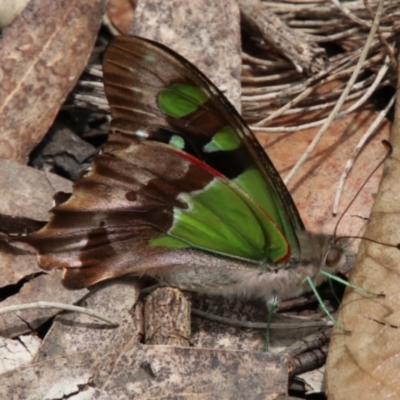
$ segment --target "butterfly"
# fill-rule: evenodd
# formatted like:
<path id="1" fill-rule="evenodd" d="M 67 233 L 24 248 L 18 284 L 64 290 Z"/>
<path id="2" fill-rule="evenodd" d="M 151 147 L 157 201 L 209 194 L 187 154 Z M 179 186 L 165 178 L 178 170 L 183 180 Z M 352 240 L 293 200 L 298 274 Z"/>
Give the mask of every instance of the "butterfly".
<path id="1" fill-rule="evenodd" d="M 104 55 L 103 68 L 105 92 L 110 105 L 112 118 L 109 138 L 102 152 L 94 158 L 90 170 L 75 183 L 71 198 L 53 209 L 51 219 L 44 228 L 27 236 L 25 240 L 37 249 L 39 266 L 46 270 L 62 268 L 64 281 L 72 287 L 86 287 L 107 279 L 128 275 L 150 276 L 167 285 L 190 291 L 264 299 L 268 302 L 295 297 L 309 290 L 307 275 L 318 285 L 326 278 L 318 273 L 321 269 L 334 273 L 346 262 L 344 248 L 327 235 L 310 233 L 305 228 L 292 198 L 274 166 L 242 118 L 210 80 L 188 61 L 165 46 L 140 37 L 117 37 L 109 45 Z"/>

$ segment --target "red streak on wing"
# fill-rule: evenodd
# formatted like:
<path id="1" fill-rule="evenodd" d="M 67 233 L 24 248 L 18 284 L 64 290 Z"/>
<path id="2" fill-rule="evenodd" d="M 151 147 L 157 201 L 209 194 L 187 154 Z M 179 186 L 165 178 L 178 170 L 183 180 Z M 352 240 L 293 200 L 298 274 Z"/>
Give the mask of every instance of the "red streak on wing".
<path id="1" fill-rule="evenodd" d="M 207 164 L 195 157 L 183 151 L 173 148 L 169 150 L 177 154 L 193 163 L 197 165 L 203 169 L 209 172 L 213 175 L 226 180 L 228 179 L 222 174 L 218 171 L 211 167 Z"/>
<path id="2" fill-rule="evenodd" d="M 289 243 L 287 241 L 288 246 L 288 250 L 285 256 L 278 260 L 277 262 L 284 262 L 288 261 L 291 255 L 291 247 Z"/>

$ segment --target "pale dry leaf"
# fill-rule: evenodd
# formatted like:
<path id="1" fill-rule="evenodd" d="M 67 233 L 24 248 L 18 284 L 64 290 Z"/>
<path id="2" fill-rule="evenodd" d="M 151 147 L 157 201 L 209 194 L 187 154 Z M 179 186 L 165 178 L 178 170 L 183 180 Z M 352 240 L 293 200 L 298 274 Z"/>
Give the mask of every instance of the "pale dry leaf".
<path id="1" fill-rule="evenodd" d="M 36 354 L 41 344 L 41 339 L 34 335 L 23 335 L 17 339 L 8 339 L 0 337 L 0 358 L 1 362 L 0 367 L 0 375 L 8 371 L 13 370 L 22 366 L 30 363 Z"/>
<path id="2" fill-rule="evenodd" d="M 373 399 L 400 398 L 399 374 L 400 366 L 400 313 L 400 298 L 399 294 L 400 280 L 400 253 L 397 249 L 369 242 L 362 242 L 356 265 L 350 277 L 351 282 L 376 293 L 384 293 L 385 297 L 378 298 L 362 294 L 347 288 L 338 318 L 340 323 L 351 331 L 351 335 L 345 335 L 336 329 L 333 335 L 327 365 L 327 390 L 330 399 L 338 400 L 352 398 Z M 400 166 L 400 100 L 398 96 L 395 114 L 395 121 L 392 127 L 390 139 L 394 149 L 392 156 L 386 162 L 383 176 L 365 236 L 381 242 L 395 245 L 400 242 L 400 227 L 399 206 L 400 188 L 399 184 Z"/>
<path id="3" fill-rule="evenodd" d="M 26 283 L 23 286 L 17 294 L 8 298 L 1 303 L 1 307 L 6 307 L 16 305 L 41 301 L 48 301 L 71 304 L 76 303 L 89 293 L 87 289 L 75 290 L 71 290 L 64 287 L 61 282 L 61 271 L 51 271 L 53 272 L 36 276 Z M 58 309 L 38 309 L 36 310 L 28 310 L 5 314 L 0 317 L 0 336 L 7 337 L 16 337 L 19 335 L 29 333 L 36 329 L 49 319 L 61 311 Z"/>
<path id="4" fill-rule="evenodd" d="M 1 190 L 0 207 L 0 214 L 16 218 L 24 218 L 39 221 L 47 221 L 49 218 L 49 210 L 54 206 L 53 199 L 54 194 L 58 192 L 63 192 L 70 193 L 72 190 L 72 182 L 54 174 L 42 172 L 30 167 L 14 162 L 0 159 L 0 186 Z"/>
<path id="5" fill-rule="evenodd" d="M 311 371 L 308 371 L 304 373 L 297 376 L 297 379 L 303 379 L 307 389 L 307 394 L 316 393 L 320 393 L 324 391 L 324 378 L 325 368 L 323 365 L 322 367 Z"/>
<path id="6" fill-rule="evenodd" d="M 184 348 L 164 346 L 145 346 L 144 349 L 147 366 L 154 378 L 147 382 L 141 382 L 144 389 L 141 396 L 139 391 L 137 399 L 178 396 L 183 399 L 233 399 L 275 399 L 280 396 L 287 395 L 287 357 L 265 352 L 261 353 L 198 348 Z"/>
<path id="7" fill-rule="evenodd" d="M 10 398 L 11 389 L 15 391 L 15 398 L 29 398 L 28 393 L 33 392 L 35 398 L 60 398 L 64 395 L 78 392 L 85 389 L 77 389 L 92 382 L 95 387 L 103 391 L 108 384 L 113 384 L 114 376 L 124 372 L 118 369 L 118 365 L 124 357 L 128 350 L 135 349 L 134 355 L 137 351 L 138 341 L 142 331 L 143 317 L 130 311 L 138 299 L 139 292 L 137 282 L 130 280 L 115 282 L 108 282 L 91 289 L 91 294 L 85 301 L 84 305 L 116 320 L 119 324 L 118 328 L 112 328 L 85 315 L 72 313 L 66 313 L 57 317 L 46 337 L 37 355 L 29 367 L 16 370 L 0 377 L 4 384 L 0 388 L 0 398 Z M 114 383 L 124 386 L 129 385 L 129 381 L 118 381 Z M 135 365 L 135 358 L 127 361 Z M 37 385 L 37 376 L 40 376 L 40 385 Z M 85 354 L 85 358 L 80 357 Z"/>
<path id="8" fill-rule="evenodd" d="M 31 363 L 27 365 L 0 375 L 1 382 L 0 389 L 0 397 L 3 399 L 44 399 L 53 400 L 65 398 L 77 393 L 82 389 L 77 385 L 85 385 L 90 379 L 90 373 L 91 367 L 95 361 L 95 355 L 92 351 L 75 353 L 70 352 L 61 357 L 51 357 L 40 363 Z M 68 366 L 68 374 L 65 374 L 65 367 Z"/>
<path id="9" fill-rule="evenodd" d="M 15 285 L 23 279 L 33 274 L 43 273 L 43 271 L 38 267 L 36 259 L 36 254 L 22 251 L 4 242 L 0 242 L 0 289 L 10 285 Z"/>
<path id="10" fill-rule="evenodd" d="M 26 6 L 30 0 L 15 0 L 11 1 L 7 0 L 0 0 L 0 29 L 4 28 L 12 22 L 20 13 Z"/>
<path id="11" fill-rule="evenodd" d="M 6 223 L 11 223 L 20 221 L 28 221 L 32 220 L 39 221 L 47 221 L 50 215 L 49 212 L 53 205 L 53 197 L 56 192 L 72 192 L 72 186 L 71 182 L 57 175 L 42 172 L 15 162 L 0 159 L 0 187 L 2 190 L 0 200 L 0 223 L 4 230 Z M 0 288 L 9 285 L 16 284 L 22 279 L 29 275 L 38 273 L 43 271 L 37 267 L 36 253 L 23 250 L 4 242 L 0 242 Z"/>
<path id="12" fill-rule="evenodd" d="M 2 33 L 0 44 L 0 59 L 2 60 L 0 68 L 0 157 L 7 159 L 25 163 L 30 153 L 47 132 L 63 102 L 86 65 L 91 52 L 105 7 L 106 0 L 78 0 L 63 2 L 48 0 L 31 0 L 22 13 Z"/>
<path id="13" fill-rule="evenodd" d="M 129 33 L 157 41 L 171 48 L 186 58 L 195 65 L 210 78 L 213 83 L 222 91 L 240 113 L 240 102 L 241 87 L 240 83 L 241 63 L 240 24 L 239 6 L 235 0 L 224 0 L 216 2 L 189 2 L 184 0 L 168 2 L 162 0 L 138 1 L 135 16 Z"/>

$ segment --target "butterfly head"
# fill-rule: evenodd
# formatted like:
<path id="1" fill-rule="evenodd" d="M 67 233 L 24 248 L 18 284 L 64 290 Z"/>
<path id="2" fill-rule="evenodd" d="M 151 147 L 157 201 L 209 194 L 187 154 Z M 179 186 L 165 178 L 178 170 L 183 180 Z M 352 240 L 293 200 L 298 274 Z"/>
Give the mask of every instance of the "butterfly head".
<path id="1" fill-rule="evenodd" d="M 316 270 L 316 274 L 321 269 L 322 269 L 333 274 L 341 270 L 346 266 L 348 258 L 347 253 L 348 245 L 347 241 L 343 240 L 338 241 L 333 237 L 329 235 L 312 233 L 303 231 L 304 232 L 298 232 L 298 236 L 300 244 L 300 259 L 304 262 L 312 264 Z"/>

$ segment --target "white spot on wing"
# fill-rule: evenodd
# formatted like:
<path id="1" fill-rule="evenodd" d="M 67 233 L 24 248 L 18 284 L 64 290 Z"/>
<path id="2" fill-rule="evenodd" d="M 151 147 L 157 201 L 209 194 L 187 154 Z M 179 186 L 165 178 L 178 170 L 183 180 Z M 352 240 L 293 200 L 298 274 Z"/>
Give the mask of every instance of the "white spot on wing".
<path id="1" fill-rule="evenodd" d="M 215 88 L 215 87 L 210 85 L 209 88 L 210 92 L 217 96 L 219 95 L 219 94 Z"/>
<path id="2" fill-rule="evenodd" d="M 146 131 L 139 129 L 135 131 L 136 136 L 140 139 L 143 140 L 148 138 L 149 136 L 149 135 Z"/>
<path id="3" fill-rule="evenodd" d="M 154 63 L 156 61 L 154 56 L 150 55 L 146 55 L 143 57 L 143 61 L 146 63 Z"/>

